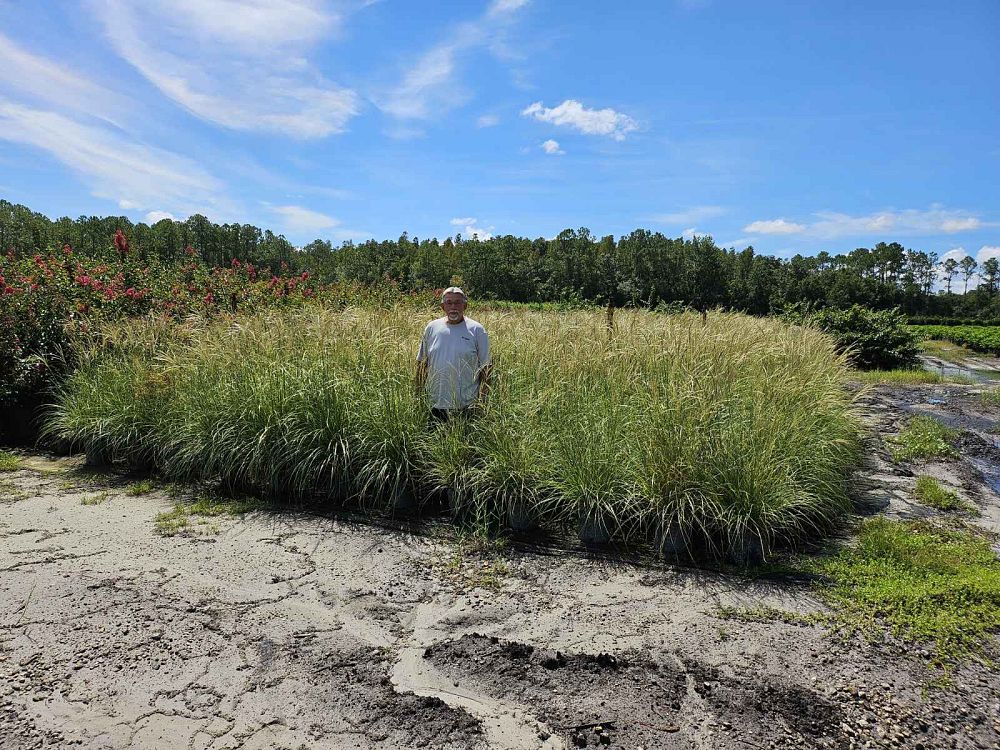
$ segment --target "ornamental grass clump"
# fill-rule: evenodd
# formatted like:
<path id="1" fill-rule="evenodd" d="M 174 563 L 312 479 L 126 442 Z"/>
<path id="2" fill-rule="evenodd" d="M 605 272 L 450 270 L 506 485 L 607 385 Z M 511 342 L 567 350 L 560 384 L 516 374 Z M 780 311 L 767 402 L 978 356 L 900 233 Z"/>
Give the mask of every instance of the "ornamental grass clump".
<path id="1" fill-rule="evenodd" d="M 49 426 L 54 434 L 80 445 L 101 447 L 117 458 L 148 456 L 168 479 L 216 479 L 237 489 L 387 510 L 446 500 L 456 518 L 483 526 L 587 527 L 598 537 L 655 542 L 664 551 L 725 556 L 750 563 L 779 543 L 815 536 L 846 508 L 846 475 L 857 454 L 858 430 L 845 360 L 819 331 L 735 314 L 665 316 L 641 311 L 620 311 L 612 338 L 601 312 L 486 311 L 476 316 L 487 328 L 493 340 L 495 369 L 490 397 L 479 416 L 442 425 L 430 421 L 426 403 L 413 390 L 414 354 L 428 311 L 402 305 L 388 310 L 318 308 L 265 313 L 239 321 L 182 322 L 171 335 L 152 336 L 138 328 L 117 331 L 115 347 L 94 347 L 82 368 L 63 386 Z"/>

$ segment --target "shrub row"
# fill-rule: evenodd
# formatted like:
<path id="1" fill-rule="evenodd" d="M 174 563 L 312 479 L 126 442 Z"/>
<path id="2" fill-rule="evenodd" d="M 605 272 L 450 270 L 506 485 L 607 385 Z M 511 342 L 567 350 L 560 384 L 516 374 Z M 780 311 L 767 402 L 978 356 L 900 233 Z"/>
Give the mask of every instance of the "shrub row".
<path id="1" fill-rule="evenodd" d="M 964 346 L 976 351 L 1000 356 L 1000 327 L 984 326 L 912 326 L 913 331 L 924 339 L 936 339 L 948 341 Z"/>
<path id="2" fill-rule="evenodd" d="M 62 386 L 48 426 L 52 434 L 112 459 L 155 466 L 169 478 L 218 480 L 235 488 L 389 510 L 446 497 L 456 518 L 481 524 L 556 527 L 579 524 L 597 536 L 655 542 L 663 552 L 723 555 L 742 561 L 757 559 L 775 544 L 817 535 L 846 507 L 845 476 L 856 455 L 858 429 L 852 398 L 843 386 L 849 371 L 829 339 L 814 329 L 732 314 L 658 316 L 648 312 L 619 312 L 612 337 L 603 312 L 486 312 L 480 316 L 495 342 L 495 381 L 487 406 L 476 419 L 435 426 L 412 384 L 414 351 L 426 314 L 411 308 L 333 310 L 317 307 L 264 314 L 235 323 L 218 320 L 124 326 L 95 340 L 80 367 Z"/>

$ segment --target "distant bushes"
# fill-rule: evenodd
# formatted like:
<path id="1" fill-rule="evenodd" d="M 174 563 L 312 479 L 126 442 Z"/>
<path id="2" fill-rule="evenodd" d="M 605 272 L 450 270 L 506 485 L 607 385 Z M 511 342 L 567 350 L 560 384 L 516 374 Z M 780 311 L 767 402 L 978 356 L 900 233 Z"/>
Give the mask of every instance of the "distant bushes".
<path id="1" fill-rule="evenodd" d="M 846 310 L 824 309 L 808 315 L 806 319 L 834 338 L 838 351 L 848 352 L 854 365 L 860 369 L 895 369 L 915 366 L 918 360 L 918 337 L 907 325 L 905 316 L 894 310 L 873 310 L 856 305 Z"/>
<path id="2" fill-rule="evenodd" d="M 926 325 L 912 327 L 915 334 L 924 339 L 935 339 L 948 341 L 971 349 L 975 351 L 1000 356 L 1000 327 L 984 326 L 938 326 Z"/>
<path id="3" fill-rule="evenodd" d="M 929 316 L 908 316 L 908 324 L 916 326 L 934 325 L 939 326 L 1000 326 L 1000 318 L 949 317 Z"/>
<path id="4" fill-rule="evenodd" d="M 584 526 L 615 538 L 650 541 L 664 552 L 721 555 L 744 562 L 758 559 L 773 545 L 821 532 L 846 506 L 845 478 L 859 445 L 851 396 L 843 386 L 849 372 L 826 338 L 812 329 L 733 314 L 659 316 L 648 312 L 619 311 L 611 341 L 603 311 L 552 314 L 526 311 L 482 312 L 495 344 L 495 381 L 486 410 L 476 419 L 432 427 L 425 403 L 412 392 L 414 350 L 427 314 L 402 307 L 390 310 L 311 308 L 299 311 L 274 311 L 243 320 L 126 327 L 101 339 L 62 388 L 49 425 L 52 433 L 97 455 L 156 467 L 170 479 L 212 479 L 234 488 L 387 510 L 446 498 L 457 519 L 490 525 Z"/>

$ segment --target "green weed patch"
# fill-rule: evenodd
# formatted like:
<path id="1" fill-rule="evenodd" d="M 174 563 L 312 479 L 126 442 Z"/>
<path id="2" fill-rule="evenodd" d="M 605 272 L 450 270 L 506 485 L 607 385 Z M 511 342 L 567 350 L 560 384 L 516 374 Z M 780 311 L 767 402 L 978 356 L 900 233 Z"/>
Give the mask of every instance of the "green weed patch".
<path id="1" fill-rule="evenodd" d="M 917 477 L 914 494 L 917 500 L 922 504 L 943 511 L 968 510 L 969 506 L 960 499 L 956 493 L 945 488 L 937 479 L 926 475 Z"/>
<path id="2" fill-rule="evenodd" d="M 210 534 L 218 534 L 219 528 L 211 519 L 221 516 L 237 516 L 267 507 L 263 501 L 252 498 L 236 499 L 221 498 L 201 494 L 192 501 L 177 501 L 171 510 L 158 514 L 154 520 L 154 529 L 162 536 L 172 536 L 183 533 Z"/>
<path id="3" fill-rule="evenodd" d="M 10 472 L 19 470 L 21 467 L 21 461 L 19 457 L 14 454 L 7 451 L 0 450 L 0 472 Z"/>
<path id="4" fill-rule="evenodd" d="M 842 549 L 832 557 L 815 559 L 807 563 L 810 569 L 830 579 L 830 584 L 820 587 L 819 591 L 837 610 L 837 620 L 843 628 L 874 636 L 886 628 L 894 635 L 909 641 L 934 643 L 941 660 L 948 660 L 978 651 L 990 636 L 1000 630 L 1000 564 L 988 542 L 968 531 L 946 530 L 922 521 L 895 522 L 882 517 L 864 521 L 855 547 Z"/>
<path id="5" fill-rule="evenodd" d="M 854 378 L 862 383 L 873 384 L 908 385 L 927 384 L 935 384 L 945 382 L 944 378 L 938 373 L 920 369 L 894 369 L 890 370 L 876 370 L 858 371 L 853 374 Z"/>
<path id="6" fill-rule="evenodd" d="M 130 484 L 125 489 L 125 494 L 133 497 L 148 494 L 154 490 L 155 486 L 153 482 L 149 480 L 143 480 Z"/>
<path id="7" fill-rule="evenodd" d="M 957 455 L 953 444 L 960 434 L 956 430 L 949 428 L 931 417 L 919 415 L 912 418 L 899 434 L 889 439 L 894 445 L 891 451 L 896 461 L 904 461 L 942 457 L 949 457 Z"/>

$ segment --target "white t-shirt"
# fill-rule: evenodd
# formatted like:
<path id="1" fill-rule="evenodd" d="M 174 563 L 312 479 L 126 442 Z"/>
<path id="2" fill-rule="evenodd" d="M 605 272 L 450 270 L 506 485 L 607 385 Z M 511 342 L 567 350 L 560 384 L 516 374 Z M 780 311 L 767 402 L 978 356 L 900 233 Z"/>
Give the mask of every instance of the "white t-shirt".
<path id="1" fill-rule="evenodd" d="M 448 324 L 446 316 L 428 323 L 421 338 L 416 361 L 427 363 L 428 371 L 426 389 L 433 408 L 446 409 L 465 408 L 472 404 L 478 396 L 478 378 L 480 371 L 490 363 L 490 346 L 487 333 L 481 324 L 467 317 L 457 324 Z"/>

